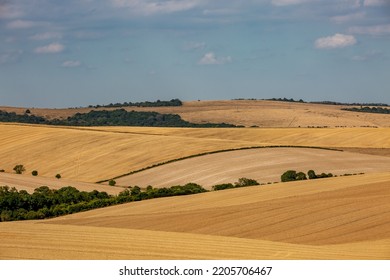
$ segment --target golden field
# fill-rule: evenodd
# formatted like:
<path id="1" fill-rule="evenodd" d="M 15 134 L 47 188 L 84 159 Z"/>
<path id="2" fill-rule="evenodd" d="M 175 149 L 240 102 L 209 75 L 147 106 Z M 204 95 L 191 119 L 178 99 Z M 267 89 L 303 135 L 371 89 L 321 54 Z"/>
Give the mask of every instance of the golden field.
<path id="1" fill-rule="evenodd" d="M 242 188 L 182 197 L 173 197 L 137 202 L 105 208 L 44 221 L 8 222 L 0 225 L 0 259 L 7 259 L 388 259 L 390 255 L 390 194 L 388 190 L 390 183 L 390 173 L 322 179 L 305 182 L 295 182 L 266 186 Z"/>
<path id="2" fill-rule="evenodd" d="M 151 184 L 157 187 L 163 182 L 167 184 L 185 183 L 192 178 L 209 187 L 215 183 L 231 183 L 244 176 L 257 179 L 262 183 L 275 181 L 286 168 L 306 172 L 310 169 L 320 172 L 339 174 L 365 172 L 360 175 L 265 185 L 185 196 L 163 198 L 129 203 L 46 220 L 0 223 L 0 259 L 390 259 L 390 118 L 386 115 L 367 114 L 341 111 L 335 106 L 257 101 L 201 101 L 185 103 L 183 107 L 155 108 L 164 113 L 179 113 L 184 119 L 196 122 L 228 122 L 247 126 L 256 125 L 260 128 L 207 128 L 97 127 L 62 127 L 0 123 L 0 168 L 6 171 L 0 174 L 0 185 L 7 185 L 30 191 L 42 185 L 58 188 L 69 185 L 89 191 L 95 188 L 115 195 L 123 189 L 95 183 L 163 162 L 209 152 L 250 147 L 262 148 L 217 153 L 181 160 L 117 179 L 118 185 Z M 32 113 L 53 117 L 65 117 L 81 109 L 31 109 Z M 15 175 L 12 169 L 18 163 L 27 167 L 24 175 Z M 312 149 L 308 147 L 335 148 L 339 150 Z M 39 174 L 36 178 L 30 175 L 32 170 L 38 170 Z M 59 180 L 53 178 L 58 172 L 63 177 Z M 329 126 L 326 128 L 308 128 L 307 126 Z M 23 112 L 24 108 L 7 108 Z M 266 146 L 286 146 L 272 149 Z"/>

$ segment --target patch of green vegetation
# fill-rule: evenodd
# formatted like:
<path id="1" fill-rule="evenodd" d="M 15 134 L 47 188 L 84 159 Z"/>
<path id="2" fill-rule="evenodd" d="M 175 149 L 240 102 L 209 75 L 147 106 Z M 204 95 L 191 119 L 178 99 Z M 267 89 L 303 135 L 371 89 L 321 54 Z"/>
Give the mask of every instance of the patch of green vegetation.
<path id="1" fill-rule="evenodd" d="M 208 191 L 195 183 L 190 183 L 183 186 L 173 186 L 169 188 L 163 188 L 155 189 L 149 186 L 144 192 L 137 186 L 126 189 L 116 196 L 109 195 L 105 192 L 100 192 L 96 190 L 90 192 L 80 191 L 73 187 L 69 186 L 57 190 L 49 189 L 46 185 L 35 189 L 34 193 L 30 194 L 24 190 L 19 191 L 14 188 L 10 188 L 7 186 L 0 187 L 0 221 L 8 221 L 38 219 L 48 218 L 90 210 L 123 203 L 161 197 L 187 195 L 205 192 Z"/>

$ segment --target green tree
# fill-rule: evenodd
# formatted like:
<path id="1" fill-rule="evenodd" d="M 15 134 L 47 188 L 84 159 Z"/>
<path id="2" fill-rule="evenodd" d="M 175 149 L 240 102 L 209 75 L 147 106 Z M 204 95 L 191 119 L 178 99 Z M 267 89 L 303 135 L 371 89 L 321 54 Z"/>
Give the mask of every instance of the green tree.
<path id="1" fill-rule="evenodd" d="M 16 173 L 17 174 L 21 174 L 25 171 L 25 167 L 23 165 L 19 164 L 20 165 L 16 165 L 13 169 Z"/>
<path id="2" fill-rule="evenodd" d="M 112 180 L 108 180 L 110 181 L 108 182 L 110 186 L 115 186 L 116 185 L 116 181 L 114 179 L 110 179 Z"/>
<path id="3" fill-rule="evenodd" d="M 306 174 L 302 172 L 298 172 L 296 175 L 296 180 L 307 180 Z"/>
<path id="4" fill-rule="evenodd" d="M 310 170 L 309 169 L 308 174 L 309 179 L 316 179 L 317 177 L 317 175 L 316 175 L 314 170 Z"/>
<path id="5" fill-rule="evenodd" d="M 34 170 L 33 169 L 32 174 L 33 176 L 37 176 L 38 175 L 38 171 Z"/>
<path id="6" fill-rule="evenodd" d="M 61 177 L 61 175 L 60 174 L 56 174 L 55 178 L 56 177 L 58 179 L 62 178 Z"/>
<path id="7" fill-rule="evenodd" d="M 296 180 L 297 172 L 294 170 L 289 170 L 287 171 L 281 175 L 281 181 L 283 182 L 294 181 Z"/>

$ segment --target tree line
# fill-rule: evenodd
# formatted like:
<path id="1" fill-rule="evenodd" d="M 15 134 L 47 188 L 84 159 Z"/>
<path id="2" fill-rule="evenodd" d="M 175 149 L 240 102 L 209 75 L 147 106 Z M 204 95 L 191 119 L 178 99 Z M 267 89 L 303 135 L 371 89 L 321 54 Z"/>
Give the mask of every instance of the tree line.
<path id="1" fill-rule="evenodd" d="M 368 113 L 386 114 L 390 114 L 390 110 L 389 108 L 377 107 L 372 107 L 365 106 L 365 107 L 356 108 L 358 107 L 349 108 L 342 108 L 342 110 L 349 111 L 357 112 Z"/>
<path id="2" fill-rule="evenodd" d="M 175 106 L 182 106 L 183 104 L 181 100 L 179 99 L 172 99 L 168 101 L 163 101 L 159 100 L 152 102 L 148 101 L 140 102 L 131 102 L 115 103 L 111 103 L 107 105 L 90 105 L 87 107 L 91 108 L 95 108 L 106 107 L 110 108 L 115 107 L 125 107 L 129 106 L 142 107 L 154 107 Z"/>
<path id="3" fill-rule="evenodd" d="M 0 111 L 0 122 L 11 122 L 36 124 L 74 126 L 139 126 L 162 127 L 196 127 L 200 128 L 211 127 L 236 127 L 235 125 L 223 123 L 213 123 L 197 124 L 186 121 L 176 114 L 163 114 L 156 112 L 147 112 L 127 111 L 124 109 L 117 109 L 115 110 L 101 110 L 97 111 L 93 110 L 87 113 L 78 113 L 66 119 L 55 119 L 51 120 L 41 117 L 26 113 L 21 115 L 11 112 Z"/>

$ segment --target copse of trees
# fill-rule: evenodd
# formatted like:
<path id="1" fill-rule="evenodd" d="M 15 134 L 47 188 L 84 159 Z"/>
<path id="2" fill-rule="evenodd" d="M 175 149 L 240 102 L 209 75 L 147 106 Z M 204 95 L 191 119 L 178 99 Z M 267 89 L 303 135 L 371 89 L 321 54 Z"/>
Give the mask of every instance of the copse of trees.
<path id="1" fill-rule="evenodd" d="M 261 185 L 254 179 L 243 178 L 239 178 L 237 182 L 233 185 L 234 184 L 228 183 L 220 184 L 212 186 L 212 188 L 214 191 L 227 189 L 244 187 L 249 186 Z"/>
<path id="2" fill-rule="evenodd" d="M 281 181 L 284 182 L 294 181 L 303 180 L 307 180 L 307 178 L 312 179 L 322 178 L 333 177 L 333 174 L 331 173 L 325 174 L 327 173 L 322 173 L 318 175 L 316 174 L 314 170 L 310 170 L 307 172 L 307 176 L 306 175 L 306 174 L 302 172 L 298 172 L 294 170 L 288 170 L 281 175 Z"/>
<path id="3" fill-rule="evenodd" d="M 0 221 L 24 220 L 33 219 L 40 219 L 54 217 L 108 206 L 128 202 L 170 196 L 187 195 L 205 192 L 208 191 L 199 185 L 192 183 L 181 186 L 173 186 L 169 188 L 161 188 L 155 189 L 149 186 L 144 192 L 137 186 L 126 189 L 116 196 L 109 195 L 105 192 L 100 192 L 96 190 L 90 192 L 80 191 L 73 187 L 64 187 L 57 190 L 49 189 L 46 185 L 35 189 L 33 194 L 30 194 L 24 190 L 19 191 L 14 188 L 10 188 L 7 186 L 0 187 Z"/>
<path id="4" fill-rule="evenodd" d="M 21 164 L 16 165 L 13 169 L 14 170 L 16 174 L 21 174 L 26 170 L 24 166 Z"/>

